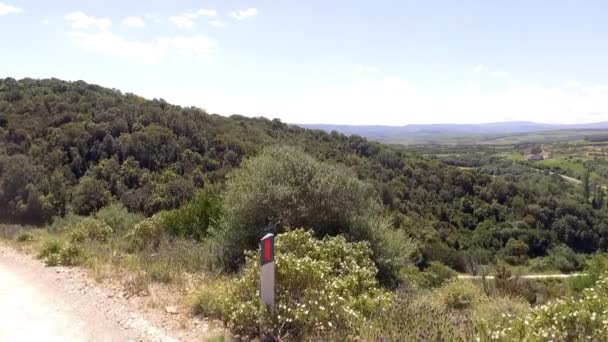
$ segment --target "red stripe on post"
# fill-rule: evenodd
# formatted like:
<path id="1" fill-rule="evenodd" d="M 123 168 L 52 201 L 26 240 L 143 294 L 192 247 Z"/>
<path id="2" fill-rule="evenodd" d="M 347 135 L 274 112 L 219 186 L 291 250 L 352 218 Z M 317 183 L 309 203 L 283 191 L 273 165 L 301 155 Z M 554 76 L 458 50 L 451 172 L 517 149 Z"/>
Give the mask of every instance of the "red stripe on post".
<path id="1" fill-rule="evenodd" d="M 272 261 L 272 243 L 271 238 L 264 240 L 264 258 L 265 262 L 269 262 Z"/>

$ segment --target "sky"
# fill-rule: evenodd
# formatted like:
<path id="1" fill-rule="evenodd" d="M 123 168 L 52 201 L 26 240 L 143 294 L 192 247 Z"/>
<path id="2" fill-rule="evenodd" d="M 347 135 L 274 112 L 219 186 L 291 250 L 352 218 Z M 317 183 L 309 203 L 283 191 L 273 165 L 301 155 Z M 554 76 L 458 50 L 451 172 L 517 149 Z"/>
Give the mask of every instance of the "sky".
<path id="1" fill-rule="evenodd" d="M 549 123 L 588 123 L 608 120 L 608 1 L 566 0 L 457 1 L 415 0 L 386 1 L 290 0 L 130 1 L 0 0 L 0 77 L 81 80 L 150 98 L 162 98 L 174 104 L 202 107 L 211 113 L 280 118 L 283 122 L 367 125 L 388 125 L 530 121 Z"/>

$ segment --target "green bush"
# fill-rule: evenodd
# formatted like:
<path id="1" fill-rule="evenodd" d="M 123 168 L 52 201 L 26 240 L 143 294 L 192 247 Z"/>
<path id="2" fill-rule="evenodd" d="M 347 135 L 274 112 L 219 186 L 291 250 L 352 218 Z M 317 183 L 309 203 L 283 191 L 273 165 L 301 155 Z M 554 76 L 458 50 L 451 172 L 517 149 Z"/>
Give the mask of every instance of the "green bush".
<path id="1" fill-rule="evenodd" d="M 389 308 L 380 310 L 373 315 L 371 321 L 361 328 L 360 340 L 365 341 L 460 341 L 465 342 L 472 341 L 475 335 L 475 325 L 473 321 L 471 312 L 458 310 L 448 310 L 441 306 L 434 305 L 432 300 L 427 295 L 413 294 L 400 294 Z M 352 340 L 352 338 L 340 338 L 335 340 Z"/>
<path id="2" fill-rule="evenodd" d="M 580 297 L 576 296 L 559 299 L 531 310 L 527 315 L 517 316 L 505 315 L 505 320 L 494 324 L 491 330 L 485 333 L 484 339 L 488 339 L 510 341 L 514 340 L 537 341 L 580 341 L 584 340 L 595 341 L 605 341 L 608 334 L 608 279 L 604 274 L 592 287 L 585 289 Z"/>
<path id="3" fill-rule="evenodd" d="M 518 239 L 510 238 L 505 246 L 502 251 L 504 255 L 504 260 L 512 265 L 522 265 L 526 263 L 528 259 L 528 255 L 529 247 L 526 243 Z"/>
<path id="4" fill-rule="evenodd" d="M 367 243 L 348 243 L 344 237 L 327 237 L 322 240 L 314 239 L 312 232 L 299 229 L 276 236 L 276 243 L 276 297 L 276 315 L 271 317 L 260 305 L 258 290 L 259 268 L 259 258 L 257 253 L 249 253 L 245 267 L 239 278 L 232 281 L 212 285 L 202 289 L 194 310 L 224 320 L 233 332 L 243 335 L 257 335 L 259 318 L 263 316 L 266 323 L 265 330 L 274 337 L 281 338 L 285 336 L 298 337 L 342 331 L 350 331 L 355 332 L 363 326 L 367 318 L 376 310 L 389 307 L 393 296 L 380 289 L 376 280 L 377 269 L 371 259 L 371 252 Z"/>
<path id="5" fill-rule="evenodd" d="M 576 271 L 580 271 L 584 265 L 584 260 L 583 256 L 577 254 L 566 245 L 559 245 L 550 249 L 547 256 L 530 260 L 530 269 L 534 271 L 548 271 L 559 270 L 560 272 L 569 273 Z"/>
<path id="6" fill-rule="evenodd" d="M 38 255 L 38 258 L 43 259 L 53 254 L 59 254 L 63 246 L 62 243 L 57 240 L 46 241 L 42 246 L 41 249 Z"/>
<path id="7" fill-rule="evenodd" d="M 24 242 L 33 241 L 34 239 L 34 237 L 32 233 L 28 231 L 20 231 L 16 236 L 15 240 L 19 242 Z"/>
<path id="8" fill-rule="evenodd" d="M 503 296 L 482 297 L 483 298 L 473 312 L 473 316 L 472 318 L 478 331 L 488 331 L 494 327 L 497 322 L 503 322 L 510 317 L 522 317 L 528 313 L 531 309 L 530 304 L 524 299 L 519 297 Z"/>
<path id="9" fill-rule="evenodd" d="M 401 292 L 397 294 L 395 301 L 388 309 L 383 309 L 375 313 L 369 323 L 363 328 L 359 336 L 362 341 L 461 341 L 466 342 L 475 340 L 476 332 L 481 329 L 491 326 L 491 322 L 502 320 L 502 315 L 525 315 L 529 309 L 529 305 L 521 299 L 508 297 L 491 297 L 479 294 L 475 306 L 465 310 L 450 308 L 441 301 L 437 301 L 435 290 L 433 291 Z M 474 285 L 470 281 L 468 285 L 459 284 L 459 286 L 467 286 Z M 454 285 L 445 285 L 453 289 Z M 349 338 L 341 338 L 338 340 L 345 340 Z"/>
<path id="10" fill-rule="evenodd" d="M 370 185 L 361 181 L 348 169 L 335 165 L 320 162 L 296 148 L 288 147 L 271 147 L 255 158 L 244 161 L 239 169 L 234 172 L 227 183 L 227 190 L 224 197 L 225 227 L 223 234 L 218 240 L 223 242 L 223 258 L 226 266 L 235 270 L 244 262 L 244 251 L 255 247 L 260 239 L 269 229 L 276 233 L 281 233 L 285 227 L 303 227 L 313 230 L 316 236 L 343 234 L 349 241 L 369 241 L 375 261 L 380 270 L 380 278 L 387 283 L 395 280 L 401 264 L 408 262 L 416 246 L 401 233 L 394 234 L 387 219 L 383 217 L 378 195 Z"/>
<path id="11" fill-rule="evenodd" d="M 129 212 L 127 208 L 121 203 L 114 203 L 100 209 L 95 215 L 95 218 L 103 222 L 113 229 L 114 232 L 124 232 L 128 230 L 136 224 L 144 219 L 143 215 L 136 213 Z"/>
<path id="12" fill-rule="evenodd" d="M 70 233 L 70 240 L 73 242 L 82 242 L 86 240 L 96 241 L 103 242 L 107 240 L 113 232 L 112 228 L 103 222 L 97 219 L 91 218 L 85 218 L 75 225 Z"/>
<path id="13" fill-rule="evenodd" d="M 482 299 L 483 295 L 479 287 L 469 280 L 452 280 L 436 290 L 434 294 L 435 299 L 438 304 L 448 309 L 462 310 L 475 309 Z"/>
<path id="14" fill-rule="evenodd" d="M 73 244 L 67 244 L 60 250 L 59 255 L 59 264 L 66 266 L 78 265 L 81 261 L 81 258 L 83 254 L 81 248 Z"/>
<path id="15" fill-rule="evenodd" d="M 55 266 L 59 265 L 70 266 L 76 265 L 81 263 L 83 256 L 82 250 L 77 246 L 73 244 L 64 244 L 56 240 L 44 242 L 38 255 L 38 258 L 43 260 L 47 266 Z"/>
<path id="16" fill-rule="evenodd" d="M 431 261 L 428 266 L 422 273 L 423 280 L 421 285 L 428 287 L 437 287 L 443 285 L 447 281 L 457 276 L 457 272 L 437 261 Z"/>
<path id="17" fill-rule="evenodd" d="M 570 278 L 569 283 L 570 287 L 574 293 L 579 293 L 584 289 L 589 287 L 595 284 L 600 278 L 604 274 L 608 274 L 608 255 L 598 253 L 586 261 L 586 266 L 583 271 L 584 275 Z"/>
<path id="18" fill-rule="evenodd" d="M 54 232 L 60 232 L 75 226 L 86 217 L 82 216 L 76 215 L 72 213 L 68 213 L 63 217 L 57 216 L 53 218 L 52 223 L 49 227 L 49 231 Z"/>
<path id="19" fill-rule="evenodd" d="M 221 218 L 222 206 L 221 198 L 218 192 L 210 186 L 197 193 L 193 199 L 181 207 L 163 214 L 163 223 L 168 233 L 177 236 L 192 238 L 198 241 L 200 241 L 207 237 L 209 229 L 215 227 Z"/>
<path id="20" fill-rule="evenodd" d="M 152 250 L 157 250 L 162 242 L 165 238 L 165 230 L 163 224 L 163 218 L 164 212 L 161 212 L 136 224 L 125 236 L 131 250 L 143 250 L 147 249 Z"/>

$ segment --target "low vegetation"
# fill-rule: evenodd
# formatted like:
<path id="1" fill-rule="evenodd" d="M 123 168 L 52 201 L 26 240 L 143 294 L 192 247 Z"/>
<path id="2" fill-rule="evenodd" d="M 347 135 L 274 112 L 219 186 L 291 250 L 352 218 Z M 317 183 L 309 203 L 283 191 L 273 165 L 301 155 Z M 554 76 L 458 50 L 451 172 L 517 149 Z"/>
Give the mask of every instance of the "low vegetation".
<path id="1" fill-rule="evenodd" d="M 600 255 L 608 249 L 608 213 L 601 183 L 603 162 L 585 163 L 581 185 L 544 171 L 521 159 L 532 146 L 484 147 L 473 152 L 453 147 L 420 147 L 415 151 L 368 141 L 360 137 L 304 129 L 264 118 L 222 117 L 194 108 L 184 108 L 80 82 L 0 79 L 0 206 L 1 236 L 12 238 L 15 245 L 35 251 L 47 265 L 82 265 L 98 279 L 119 278 L 129 295 L 147 296 L 153 286 L 166 286 L 197 314 L 223 321 L 230 330 L 241 337 L 292 340 L 454 340 L 526 338 L 530 340 L 569 338 L 604 333 L 594 319 L 606 319 L 594 308 L 602 308 L 603 294 L 594 299 L 592 292 L 604 291 L 608 262 Z M 277 234 L 277 303 L 274 314 L 259 305 L 257 253 L 259 238 L 269 232 Z M 528 280 L 517 276 L 520 272 L 578 272 L 586 275 L 564 280 Z M 463 272 L 482 276 L 478 279 L 456 279 Z M 588 318 L 562 318 L 570 314 Z"/>
<path id="2" fill-rule="evenodd" d="M 365 324 L 367 319 L 374 311 L 388 308 L 392 301 L 392 295 L 385 290 L 381 289 L 376 279 L 377 269 L 371 259 L 371 251 L 367 243 L 349 243 L 341 236 L 319 240 L 315 239 L 310 231 L 297 229 L 280 235 L 276 238 L 277 300 L 274 314 L 270 314 L 267 309 L 261 306 L 258 295 L 259 269 L 259 257 L 257 252 L 250 253 L 245 266 L 236 279 L 214 283 L 209 287 L 204 287 L 198 297 L 195 305 L 196 311 L 212 317 L 221 317 L 234 332 L 244 336 L 257 336 L 260 332 L 259 321 L 263 321 L 262 333 L 281 339 L 286 337 L 297 338 L 308 336 L 333 335 L 339 333 L 357 334 Z"/>

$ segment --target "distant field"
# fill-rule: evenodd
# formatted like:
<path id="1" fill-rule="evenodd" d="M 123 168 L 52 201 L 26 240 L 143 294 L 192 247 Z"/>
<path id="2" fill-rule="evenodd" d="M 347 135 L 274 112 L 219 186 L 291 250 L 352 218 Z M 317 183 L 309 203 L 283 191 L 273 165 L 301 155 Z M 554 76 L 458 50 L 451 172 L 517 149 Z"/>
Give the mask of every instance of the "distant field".
<path id="1" fill-rule="evenodd" d="M 549 159 L 537 162 L 535 164 L 550 168 L 557 168 L 564 171 L 568 174 L 578 179 L 581 179 L 585 171 L 585 168 L 583 164 L 577 160 L 567 159 L 567 157 L 562 157 L 558 158 Z"/>
<path id="2" fill-rule="evenodd" d="M 539 144 L 544 151 L 550 152 L 552 156 L 548 159 L 539 161 L 528 161 L 527 156 L 530 152 L 530 147 L 535 144 L 523 143 L 515 144 L 443 145 L 409 145 L 407 149 L 415 150 L 427 157 L 439 159 L 445 163 L 463 169 L 475 169 L 483 166 L 496 165 L 505 160 L 523 164 L 534 169 L 548 170 L 558 174 L 582 180 L 586 170 L 590 172 L 590 183 L 608 185 L 608 156 L 601 155 L 601 153 L 608 153 L 608 147 L 604 141 L 590 141 L 582 138 L 570 141 L 563 141 Z M 594 156 L 588 156 L 588 152 L 594 152 L 599 154 Z M 559 132 L 565 137 L 567 133 Z M 541 134 L 546 137 L 551 135 Z M 529 138 L 533 134 L 527 134 Z"/>
<path id="3" fill-rule="evenodd" d="M 584 144 L 588 143 L 585 139 L 598 139 L 608 135 L 608 130 L 603 129 L 599 130 L 565 130 L 523 133 L 497 134 L 486 135 L 482 134 L 460 135 L 434 134 L 422 134 L 416 133 L 398 137 L 393 136 L 376 138 L 371 137 L 371 139 L 393 144 L 414 145 L 510 145 L 535 143 L 540 144 L 550 144 L 564 142 L 574 142 L 580 144 Z M 593 144 L 607 144 L 600 141 Z"/>

